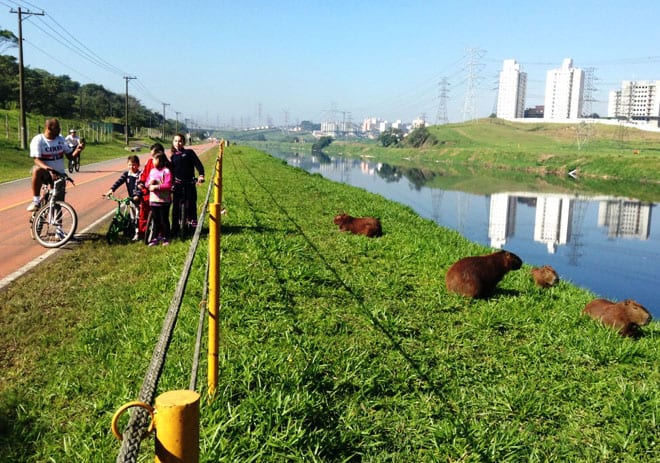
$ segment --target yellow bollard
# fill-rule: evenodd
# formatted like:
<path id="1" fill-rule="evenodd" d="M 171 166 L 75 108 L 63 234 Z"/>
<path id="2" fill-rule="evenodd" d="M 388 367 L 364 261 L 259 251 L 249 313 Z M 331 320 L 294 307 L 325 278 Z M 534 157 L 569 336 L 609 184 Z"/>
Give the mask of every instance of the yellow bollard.
<path id="1" fill-rule="evenodd" d="M 191 390 L 177 390 L 163 393 L 156 398 L 155 405 L 156 412 L 154 417 L 156 431 L 155 452 L 155 463 L 199 463 L 199 394 Z"/>

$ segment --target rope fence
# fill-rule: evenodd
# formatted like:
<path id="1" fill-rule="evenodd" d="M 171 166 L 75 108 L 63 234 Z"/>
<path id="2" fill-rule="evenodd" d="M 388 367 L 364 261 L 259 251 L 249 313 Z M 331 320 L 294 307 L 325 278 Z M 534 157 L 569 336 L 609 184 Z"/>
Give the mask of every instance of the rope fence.
<path id="1" fill-rule="evenodd" d="M 202 209 L 199 215 L 200 219 L 194 234 L 176 287 L 148 368 L 139 395 L 138 401 L 149 405 L 153 405 L 159 379 L 163 369 L 168 349 L 176 323 L 190 273 L 198 247 L 202 229 L 205 220 L 211 193 L 221 182 L 211 181 L 209 185 Z M 116 460 L 117 463 L 132 463 L 137 461 L 141 442 L 149 433 L 151 414 L 146 407 L 135 407 L 127 425 L 122 434 L 121 447 Z M 209 261 L 206 262 L 206 279 L 200 304 L 200 314 L 191 373 L 190 390 L 195 390 L 197 381 L 197 375 L 205 315 L 208 311 L 207 304 Z M 213 179 L 221 175 L 221 160 L 224 146 L 224 142 L 220 142 L 219 155 L 214 170 Z M 210 236 L 209 241 L 216 239 Z M 218 198 L 217 191 L 214 198 Z"/>

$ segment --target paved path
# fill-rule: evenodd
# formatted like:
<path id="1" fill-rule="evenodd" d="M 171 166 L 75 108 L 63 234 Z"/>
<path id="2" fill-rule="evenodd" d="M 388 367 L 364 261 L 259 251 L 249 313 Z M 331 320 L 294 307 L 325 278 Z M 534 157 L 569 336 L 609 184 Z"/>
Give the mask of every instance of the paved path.
<path id="1" fill-rule="evenodd" d="M 71 174 L 76 186 L 67 185 L 66 199 L 76 210 L 79 221 L 75 239 L 62 248 L 51 250 L 44 248 L 31 238 L 29 228 L 30 213 L 26 209 L 32 198 L 29 178 L 21 179 L 16 181 L 0 184 L 0 289 L 25 273 L 56 252 L 69 252 L 81 240 L 92 239 L 105 234 L 105 230 L 98 230 L 97 223 L 111 216 L 117 204 L 101 197 L 126 168 L 127 153 L 116 159 L 82 166 L 79 172 Z M 198 155 L 217 145 L 206 144 L 192 146 Z M 149 152 L 138 153 L 142 167 L 146 164 Z M 125 196 L 125 188 L 122 187 L 120 196 Z"/>

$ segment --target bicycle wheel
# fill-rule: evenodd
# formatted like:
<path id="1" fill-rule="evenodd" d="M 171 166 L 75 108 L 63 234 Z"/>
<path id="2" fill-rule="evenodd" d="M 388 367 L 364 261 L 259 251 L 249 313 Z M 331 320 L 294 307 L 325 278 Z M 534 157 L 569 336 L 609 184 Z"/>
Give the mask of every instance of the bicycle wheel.
<path id="1" fill-rule="evenodd" d="M 155 225 L 152 211 L 150 211 L 147 218 L 147 224 L 144 236 L 144 243 L 147 244 L 155 237 L 154 234 L 154 227 Z"/>
<path id="2" fill-rule="evenodd" d="M 69 174 L 70 173 L 72 173 L 74 169 L 74 160 L 69 160 L 68 165 Z"/>
<path id="3" fill-rule="evenodd" d="M 80 153 L 74 160 L 74 168 L 76 172 L 79 172 L 80 168 Z"/>
<path id="4" fill-rule="evenodd" d="M 116 218 L 113 218 L 113 219 L 106 234 L 106 239 L 108 243 L 108 244 L 112 244 L 116 242 L 117 242 L 119 235 L 121 227 Z"/>
<path id="5" fill-rule="evenodd" d="M 41 245 L 48 248 L 60 247 L 67 243 L 74 236 L 78 222 L 77 214 L 71 205 L 62 201 L 56 201 L 52 207 L 48 204 L 38 210 L 32 223 L 32 230 L 36 240 Z"/>

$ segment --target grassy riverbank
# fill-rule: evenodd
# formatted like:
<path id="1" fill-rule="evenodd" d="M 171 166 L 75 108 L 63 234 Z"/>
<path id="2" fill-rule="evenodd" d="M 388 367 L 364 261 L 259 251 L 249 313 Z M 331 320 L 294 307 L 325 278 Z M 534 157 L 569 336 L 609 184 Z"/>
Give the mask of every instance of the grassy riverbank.
<path id="1" fill-rule="evenodd" d="M 534 287 L 526 267 L 507 276 L 493 299 L 472 302 L 445 292 L 443 280 L 448 266 L 460 257 L 489 251 L 401 206 L 367 192 L 324 180 L 245 147 L 231 146 L 224 161 L 224 202 L 229 214 L 223 218 L 221 315 L 220 384 L 213 402 L 202 401 L 201 461 L 499 461 L 657 461 L 660 435 L 654 421 L 660 410 L 658 359 L 660 331 L 653 322 L 639 341 L 626 340 L 579 315 L 593 295 L 566 282 L 545 292 Z M 176 241 L 168 248 L 146 248 L 140 245 L 108 246 L 93 236 L 10 286 L 1 295 L 6 302 L 0 310 L 0 360 L 3 372 L 0 388 L 0 440 L 4 461 L 113 461 L 119 446 L 109 433 L 109 421 L 116 408 L 136 397 L 188 246 Z M 203 276 L 203 263 L 195 265 L 159 391 L 187 387 Z M 339 211 L 381 217 L 385 235 L 377 240 L 339 233 L 331 218 Z M 151 461 L 153 441 L 143 443 L 141 461 Z"/>
<path id="2" fill-rule="evenodd" d="M 490 118 L 470 122 L 428 127 L 429 134 L 438 142 L 434 145 L 428 144 L 420 148 L 384 148 L 374 144 L 361 144 L 337 142 L 325 149 L 329 153 L 340 153 L 363 156 L 375 156 L 381 161 L 395 164 L 432 166 L 461 165 L 480 169 L 518 171 L 542 175 L 564 175 L 573 170 L 581 178 L 619 179 L 645 183 L 660 183 L 660 132 L 647 132 L 636 129 L 600 124 L 583 124 L 516 123 Z"/>

